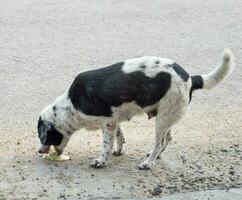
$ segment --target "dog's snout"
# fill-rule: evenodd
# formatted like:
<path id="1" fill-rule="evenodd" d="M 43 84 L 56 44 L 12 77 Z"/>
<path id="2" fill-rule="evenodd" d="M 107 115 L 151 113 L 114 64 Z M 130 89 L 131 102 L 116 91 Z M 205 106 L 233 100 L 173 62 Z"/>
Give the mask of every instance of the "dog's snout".
<path id="1" fill-rule="evenodd" d="M 42 149 L 40 149 L 39 148 L 38 153 L 43 154 L 44 153 Z"/>
<path id="2" fill-rule="evenodd" d="M 46 153 L 50 150 L 50 146 L 45 145 L 41 145 L 41 146 L 38 151 L 38 153 L 42 154 Z"/>

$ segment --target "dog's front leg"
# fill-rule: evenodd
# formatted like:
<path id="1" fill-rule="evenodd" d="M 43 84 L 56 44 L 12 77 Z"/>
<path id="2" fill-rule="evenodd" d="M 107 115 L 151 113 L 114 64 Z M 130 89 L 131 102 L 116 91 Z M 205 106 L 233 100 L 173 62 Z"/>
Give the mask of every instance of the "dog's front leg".
<path id="1" fill-rule="evenodd" d="M 62 155 L 62 154 L 64 150 L 64 149 L 68 143 L 70 139 L 70 136 L 64 136 L 60 145 L 56 146 L 54 146 L 55 150 L 56 151 L 58 155 Z"/>
<path id="2" fill-rule="evenodd" d="M 122 155 L 123 144 L 125 143 L 125 140 L 123 132 L 120 127 L 121 126 L 118 126 L 116 134 L 117 145 L 117 149 L 113 152 L 113 155 L 118 156 Z"/>
<path id="3" fill-rule="evenodd" d="M 105 166 L 108 159 L 109 158 L 113 148 L 114 139 L 117 129 L 116 124 L 114 123 L 107 123 L 102 127 L 103 131 L 103 149 L 101 154 L 99 158 L 94 160 L 93 161 L 90 166 L 96 168 L 101 168 Z"/>

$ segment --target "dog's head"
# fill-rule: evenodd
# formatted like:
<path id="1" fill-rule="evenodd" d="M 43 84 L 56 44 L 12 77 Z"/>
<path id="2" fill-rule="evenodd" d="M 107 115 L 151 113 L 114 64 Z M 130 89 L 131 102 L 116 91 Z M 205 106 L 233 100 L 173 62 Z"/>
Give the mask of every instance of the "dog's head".
<path id="1" fill-rule="evenodd" d="M 54 125 L 52 123 L 41 119 L 41 117 L 40 116 L 38 123 L 38 136 L 40 140 L 41 144 L 41 146 L 38 152 L 41 153 L 47 153 L 49 150 L 51 145 L 56 146 L 60 145 L 62 143 L 63 135 L 64 134 L 62 134 L 54 128 Z"/>

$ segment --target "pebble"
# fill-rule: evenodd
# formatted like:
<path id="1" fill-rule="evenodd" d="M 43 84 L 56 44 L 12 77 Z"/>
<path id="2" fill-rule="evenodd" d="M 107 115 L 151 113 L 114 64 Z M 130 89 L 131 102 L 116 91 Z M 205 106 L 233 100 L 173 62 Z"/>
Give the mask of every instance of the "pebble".
<path id="1" fill-rule="evenodd" d="M 172 193 L 179 191 L 178 190 L 177 186 L 175 185 L 171 185 L 166 188 L 171 192 L 169 193 Z"/>
<path id="2" fill-rule="evenodd" d="M 229 173 L 230 175 L 234 175 L 235 173 L 235 171 L 234 170 L 230 170 Z"/>
<path id="3" fill-rule="evenodd" d="M 183 156 L 180 156 L 183 163 L 185 164 L 186 163 L 186 159 L 185 156 L 181 155 Z"/>
<path id="4" fill-rule="evenodd" d="M 179 176 L 182 178 L 184 178 L 184 174 L 182 172 Z"/>
<path id="5" fill-rule="evenodd" d="M 229 177 L 230 180 L 234 182 L 235 180 L 236 182 L 237 178 L 238 177 L 233 176 Z"/>
<path id="6" fill-rule="evenodd" d="M 209 150 L 208 149 L 207 154 L 212 154 L 212 152 L 213 151 Z"/>
<path id="7" fill-rule="evenodd" d="M 153 189 L 152 194 L 154 196 L 161 194 L 161 190 L 160 186 L 157 186 Z"/>
<path id="8" fill-rule="evenodd" d="M 59 196 L 59 198 L 64 198 L 65 196 L 64 192 L 63 194 L 62 192 Z"/>
<path id="9" fill-rule="evenodd" d="M 226 149 L 221 149 L 221 151 L 227 153 L 229 151 Z"/>

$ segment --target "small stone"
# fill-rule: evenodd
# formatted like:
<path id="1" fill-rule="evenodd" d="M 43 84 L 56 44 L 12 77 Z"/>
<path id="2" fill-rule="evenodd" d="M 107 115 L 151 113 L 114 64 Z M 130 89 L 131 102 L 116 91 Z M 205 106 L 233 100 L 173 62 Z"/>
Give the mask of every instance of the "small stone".
<path id="1" fill-rule="evenodd" d="M 212 152 L 213 151 L 209 150 L 208 149 L 207 154 L 212 154 Z"/>
<path id="2" fill-rule="evenodd" d="M 235 173 L 235 171 L 234 170 L 230 170 L 229 173 L 230 175 L 234 175 Z"/>
<path id="3" fill-rule="evenodd" d="M 235 147 L 239 147 L 239 144 L 234 144 Z"/>
<path id="4" fill-rule="evenodd" d="M 238 180 L 240 178 L 237 176 L 231 176 L 230 178 L 231 182 L 232 180 L 233 182 Z"/>
<path id="5" fill-rule="evenodd" d="M 229 151 L 226 149 L 221 149 L 222 152 L 227 153 Z"/>
<path id="6" fill-rule="evenodd" d="M 64 198 L 65 196 L 64 192 L 63 194 L 62 192 L 59 196 L 59 198 Z"/>
<path id="7" fill-rule="evenodd" d="M 161 194 L 161 188 L 158 186 L 157 186 L 153 189 L 152 194 L 154 196 Z"/>
<path id="8" fill-rule="evenodd" d="M 184 174 L 182 172 L 179 176 L 182 178 L 184 178 Z"/>
<path id="9" fill-rule="evenodd" d="M 168 186 L 167 189 L 171 192 L 169 193 L 173 193 L 177 191 L 178 191 L 178 190 L 177 186 L 173 185 Z"/>
<path id="10" fill-rule="evenodd" d="M 184 164 L 186 163 L 186 159 L 185 156 L 184 157 L 182 154 L 181 159 Z"/>
<path id="11" fill-rule="evenodd" d="M 240 149 L 235 149 L 235 152 L 240 155 L 241 151 Z"/>

